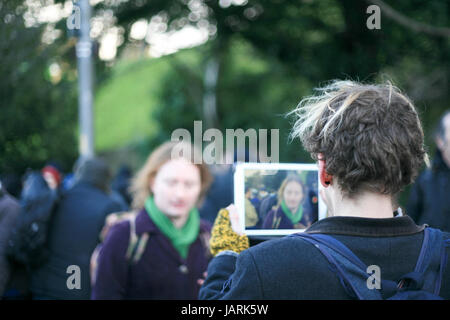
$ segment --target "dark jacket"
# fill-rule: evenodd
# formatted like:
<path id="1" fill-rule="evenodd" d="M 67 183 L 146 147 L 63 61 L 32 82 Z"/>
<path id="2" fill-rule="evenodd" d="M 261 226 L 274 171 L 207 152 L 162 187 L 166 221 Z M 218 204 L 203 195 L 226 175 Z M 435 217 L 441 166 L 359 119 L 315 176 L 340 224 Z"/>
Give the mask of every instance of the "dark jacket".
<path id="1" fill-rule="evenodd" d="M 285 237 L 280 239 L 267 241 L 242 252 L 236 256 L 228 254 L 220 255 L 213 259 L 208 268 L 208 276 L 199 294 L 200 299 L 310 299 L 314 300 L 327 299 L 349 299 L 336 274 L 331 270 L 328 262 L 317 248 L 297 237 Z M 384 219 L 376 219 L 349 217 L 332 217 L 321 220 L 312 225 L 306 232 L 330 234 L 347 246 L 367 265 L 376 265 L 380 267 L 382 279 L 394 280 L 409 272 L 413 271 L 422 245 L 424 226 L 417 226 L 408 216 Z M 440 295 L 446 299 L 450 299 L 450 266 L 444 272 Z M 224 285 L 229 280 L 229 289 L 221 292 Z M 444 239 L 450 239 L 450 234 L 444 232 Z"/>
<path id="2" fill-rule="evenodd" d="M 443 160 L 440 152 L 438 151 L 433 161 L 432 168 L 424 171 L 416 181 L 412 188 L 406 209 L 406 213 L 418 224 L 426 224 L 439 229 L 450 232 L 450 169 Z"/>
<path id="3" fill-rule="evenodd" d="M 267 215 L 273 208 L 273 207 L 277 205 L 278 198 L 276 194 L 273 194 L 266 197 L 261 200 L 258 213 L 259 215 L 259 223 L 258 227 L 262 227 L 263 224 Z"/>
<path id="4" fill-rule="evenodd" d="M 129 242 L 130 226 L 128 221 L 121 222 L 111 228 L 100 252 L 98 263 L 98 270 L 96 282 L 92 294 L 92 299 L 105 299 L 109 300 L 118 299 L 197 299 L 199 290 L 198 279 L 203 278 L 203 274 L 206 270 L 210 258 L 209 247 L 210 225 L 201 219 L 199 236 L 190 247 L 187 259 L 183 259 L 172 245 L 169 240 L 158 228 L 150 218 L 146 210 L 142 209 L 136 217 L 136 233 L 139 237 L 145 232 L 149 232 L 149 238 L 142 256 L 136 264 L 130 264 L 125 257 Z"/>
<path id="5" fill-rule="evenodd" d="M 262 229 L 292 229 L 296 227 L 284 213 L 280 205 L 277 209 L 272 209 L 267 215 L 262 226 Z M 303 214 L 301 219 L 298 223 L 308 228 L 313 222 L 313 217 L 312 213 L 308 204 L 303 204 Z"/>
<path id="6" fill-rule="evenodd" d="M 213 224 L 220 209 L 224 208 L 233 203 L 233 190 L 234 186 L 233 175 L 233 168 L 231 167 L 225 170 L 227 171 L 219 172 L 213 172 L 214 178 L 212 183 L 199 210 L 201 218 Z"/>
<path id="7" fill-rule="evenodd" d="M 99 235 L 108 214 L 119 211 L 121 207 L 101 190 L 89 183 L 80 181 L 63 194 L 56 211 L 53 216 L 49 234 L 49 242 L 50 258 L 43 266 L 32 272 L 31 290 L 35 298 L 52 299 L 90 299 L 90 282 L 89 269 L 90 257 L 99 241 Z M 81 289 L 68 289 L 67 282 L 72 273 L 67 273 L 67 268 L 72 265 L 80 266 L 81 275 Z"/>
<path id="8" fill-rule="evenodd" d="M 20 211 L 20 206 L 18 201 L 4 191 L 0 190 L 0 258 L 0 299 L 5 291 L 7 284 L 10 279 L 11 273 L 11 267 L 9 262 L 6 256 L 6 250 L 8 243 L 8 238 Z"/>

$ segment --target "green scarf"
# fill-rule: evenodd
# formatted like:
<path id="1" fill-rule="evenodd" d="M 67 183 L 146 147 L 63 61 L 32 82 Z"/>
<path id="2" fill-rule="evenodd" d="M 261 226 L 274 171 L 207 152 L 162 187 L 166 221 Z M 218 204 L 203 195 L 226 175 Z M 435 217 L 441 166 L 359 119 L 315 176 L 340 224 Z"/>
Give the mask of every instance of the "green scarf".
<path id="1" fill-rule="evenodd" d="M 190 245 L 197 239 L 200 228 L 200 217 L 197 209 L 193 208 L 189 213 L 189 216 L 184 226 L 179 229 L 175 228 L 170 219 L 162 212 L 158 209 L 151 195 L 145 202 L 145 208 L 152 220 L 162 233 L 167 236 L 174 247 L 178 252 L 182 258 L 186 259 L 189 251 Z"/>
<path id="2" fill-rule="evenodd" d="M 284 199 L 281 203 L 281 206 L 282 210 L 289 219 L 294 225 L 298 223 L 301 219 L 303 215 L 303 206 L 300 204 L 298 209 L 296 213 L 294 214 L 292 213 L 285 203 Z"/>

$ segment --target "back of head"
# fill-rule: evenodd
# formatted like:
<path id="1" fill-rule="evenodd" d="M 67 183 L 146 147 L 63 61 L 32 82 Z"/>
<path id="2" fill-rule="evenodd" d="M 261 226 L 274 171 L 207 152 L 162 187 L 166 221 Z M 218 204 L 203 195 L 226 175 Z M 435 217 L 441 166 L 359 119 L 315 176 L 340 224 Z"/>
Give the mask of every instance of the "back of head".
<path id="1" fill-rule="evenodd" d="M 343 194 L 350 197 L 361 192 L 367 191 L 390 195 L 395 195 L 405 186 L 413 182 L 427 157 L 424 147 L 424 135 L 418 115 L 411 101 L 395 87 L 389 83 L 381 85 L 369 85 L 348 81 L 334 81 L 329 85 L 318 90 L 318 95 L 304 99 L 293 112 L 298 116 L 290 137 L 299 137 L 307 150 L 316 161 L 321 153 L 326 163 L 326 171 L 335 178 Z"/>
<path id="2" fill-rule="evenodd" d="M 100 189 L 105 192 L 109 192 L 109 185 L 111 178 L 111 172 L 109 166 L 102 160 L 96 157 L 84 159 L 79 162 L 77 168 L 75 172 L 75 177 L 76 183 L 82 182 L 90 184 Z"/>

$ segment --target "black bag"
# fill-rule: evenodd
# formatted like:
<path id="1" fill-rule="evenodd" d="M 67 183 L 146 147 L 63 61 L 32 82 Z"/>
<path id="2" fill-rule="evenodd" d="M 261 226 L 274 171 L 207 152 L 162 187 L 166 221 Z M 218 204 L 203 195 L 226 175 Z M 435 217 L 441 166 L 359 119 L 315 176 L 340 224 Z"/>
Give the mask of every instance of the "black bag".
<path id="1" fill-rule="evenodd" d="M 15 225 L 12 231 L 8 242 L 7 253 L 8 258 L 15 263 L 23 264 L 28 268 L 35 268 L 40 266 L 48 259 L 49 255 L 47 244 L 48 236 L 52 215 L 56 208 L 58 200 L 58 194 L 56 190 L 50 189 L 42 175 L 38 172 L 31 172 L 26 178 L 21 196 L 20 205 L 20 212 Z"/>

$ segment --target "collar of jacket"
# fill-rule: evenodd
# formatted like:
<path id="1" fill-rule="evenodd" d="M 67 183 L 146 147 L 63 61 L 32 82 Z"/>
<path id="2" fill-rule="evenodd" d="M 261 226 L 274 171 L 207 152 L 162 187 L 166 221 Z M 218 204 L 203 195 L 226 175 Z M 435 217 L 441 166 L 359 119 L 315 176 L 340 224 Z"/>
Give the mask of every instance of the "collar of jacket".
<path id="1" fill-rule="evenodd" d="M 318 221 L 304 231 L 308 233 L 318 233 L 335 234 L 355 236 L 372 237 L 389 237 L 415 234 L 423 231 L 426 225 L 418 226 L 409 216 L 405 216 L 389 218 L 369 218 L 342 216 L 333 216 Z"/>
<path id="2" fill-rule="evenodd" d="M 142 208 L 138 213 L 136 217 L 136 235 L 140 235 L 145 232 L 152 233 L 162 233 L 159 229 L 151 219 L 145 208 Z M 200 220 L 200 229 L 199 234 L 206 232 L 209 232 L 209 229 L 206 223 L 202 220 Z"/>

